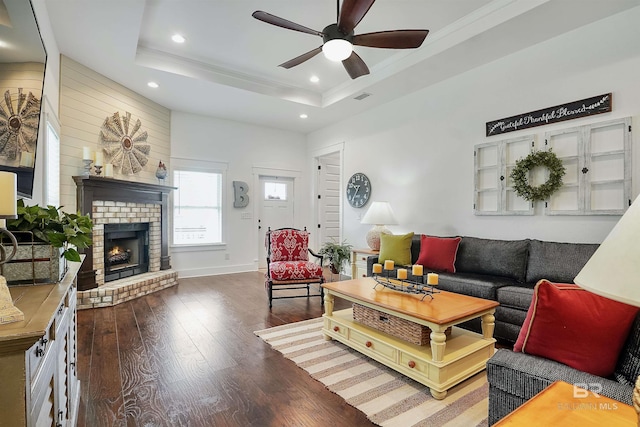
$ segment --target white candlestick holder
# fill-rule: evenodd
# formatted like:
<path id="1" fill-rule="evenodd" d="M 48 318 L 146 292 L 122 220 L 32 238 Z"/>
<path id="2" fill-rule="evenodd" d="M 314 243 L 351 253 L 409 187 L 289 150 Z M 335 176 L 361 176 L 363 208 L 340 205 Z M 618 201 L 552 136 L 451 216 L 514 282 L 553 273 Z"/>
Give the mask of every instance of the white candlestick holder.
<path id="1" fill-rule="evenodd" d="M 83 175 L 83 176 L 87 177 L 91 175 L 91 165 L 93 161 L 90 159 L 83 159 L 84 168 Z"/>

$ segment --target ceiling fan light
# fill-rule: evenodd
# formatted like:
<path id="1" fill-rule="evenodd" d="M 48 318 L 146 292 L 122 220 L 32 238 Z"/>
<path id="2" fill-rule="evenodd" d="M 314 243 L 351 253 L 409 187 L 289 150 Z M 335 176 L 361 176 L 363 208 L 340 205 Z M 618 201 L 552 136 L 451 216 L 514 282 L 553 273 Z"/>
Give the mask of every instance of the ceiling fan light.
<path id="1" fill-rule="evenodd" d="M 353 50 L 353 45 L 349 41 L 342 39 L 335 39 L 327 41 L 322 48 L 324 56 L 329 60 L 337 62 L 342 61 L 350 57 Z"/>

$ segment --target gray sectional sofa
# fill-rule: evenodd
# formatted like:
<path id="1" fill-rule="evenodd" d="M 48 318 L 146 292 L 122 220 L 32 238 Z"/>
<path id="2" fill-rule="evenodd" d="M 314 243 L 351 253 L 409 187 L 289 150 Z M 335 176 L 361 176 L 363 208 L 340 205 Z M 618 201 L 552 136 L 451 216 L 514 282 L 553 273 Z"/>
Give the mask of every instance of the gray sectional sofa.
<path id="1" fill-rule="evenodd" d="M 487 363 L 487 377 L 489 384 L 489 394 L 488 423 L 492 425 L 520 406 L 554 382 L 559 380 L 578 385 L 597 393 L 627 404 L 632 405 L 633 386 L 640 372 L 640 313 L 635 320 L 619 357 L 613 378 L 604 378 L 580 371 L 558 362 L 544 358 L 500 348 L 496 353 Z"/>
<path id="2" fill-rule="evenodd" d="M 496 310 L 496 321 L 494 338 L 512 343 L 516 341 L 530 304 L 535 284 L 541 279 L 562 283 L 573 283 L 573 279 L 598 247 L 597 244 L 563 243 L 526 239 L 509 241 L 462 236 L 455 263 L 456 273 L 439 273 L 439 289 L 497 301 L 501 304 Z M 420 250 L 420 234 L 413 236 L 411 248 L 412 264 L 417 261 Z M 473 331 L 480 332 L 480 319 L 460 325 Z M 369 256 L 367 262 L 367 274 L 371 277 L 373 264 L 379 261 L 377 256 Z"/>
<path id="3" fill-rule="evenodd" d="M 597 244 L 560 243 L 530 239 L 511 241 L 484 239 L 463 236 L 460 243 L 455 264 L 457 273 L 439 273 L 439 287 L 444 290 L 498 301 L 501 305 L 496 308 L 496 325 L 494 335 L 497 339 L 511 343 L 515 342 L 526 316 L 533 294 L 534 285 L 541 279 L 559 283 L 573 283 L 573 279 L 596 250 Z M 627 404 L 632 404 L 633 385 L 640 372 L 640 314 L 637 315 L 620 356 L 614 374 L 611 378 L 604 378 L 580 371 L 555 361 L 502 348 L 487 362 L 487 376 L 489 384 L 489 398 L 488 421 L 491 426 L 557 380 L 588 387 L 603 395 Z M 411 250 L 413 263 L 417 260 L 420 250 L 420 234 L 413 238 Z M 480 323 L 468 323 L 459 326 L 480 332 Z M 378 261 L 377 255 L 368 258 L 368 275 L 372 275 L 372 264 Z"/>

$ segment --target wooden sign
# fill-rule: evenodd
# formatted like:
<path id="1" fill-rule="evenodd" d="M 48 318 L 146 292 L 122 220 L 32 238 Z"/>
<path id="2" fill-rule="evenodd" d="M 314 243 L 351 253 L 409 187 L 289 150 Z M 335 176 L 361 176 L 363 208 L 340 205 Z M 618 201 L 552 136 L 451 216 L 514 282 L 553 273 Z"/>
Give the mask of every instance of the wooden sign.
<path id="1" fill-rule="evenodd" d="M 612 111 L 612 93 L 606 94 L 547 108 L 486 123 L 486 137 L 538 126 L 599 114 Z"/>

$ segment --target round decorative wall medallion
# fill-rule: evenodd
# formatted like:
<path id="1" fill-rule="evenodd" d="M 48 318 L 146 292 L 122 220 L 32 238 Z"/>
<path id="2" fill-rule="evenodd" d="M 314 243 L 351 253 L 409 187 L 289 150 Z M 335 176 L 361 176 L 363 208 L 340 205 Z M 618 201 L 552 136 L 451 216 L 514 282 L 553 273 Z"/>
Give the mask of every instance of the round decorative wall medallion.
<path id="1" fill-rule="evenodd" d="M 40 100 L 35 97 L 31 92 L 25 95 L 22 88 L 18 88 L 18 92 L 17 97 L 12 98 L 11 91 L 7 90 L 4 94 L 4 102 L 0 102 L 0 156 L 11 165 L 18 160 L 18 153 L 26 152 L 35 153 L 40 112 Z"/>
<path id="2" fill-rule="evenodd" d="M 138 118 L 135 123 L 131 124 L 131 113 L 126 112 L 124 117 L 120 117 L 119 112 L 115 112 L 112 116 L 107 117 L 101 128 L 100 137 L 103 149 L 107 156 L 107 162 L 113 164 L 115 168 L 120 168 L 120 172 L 125 175 L 129 175 L 137 173 L 142 170 L 149 160 L 150 146 L 146 141 L 148 136 L 147 131 L 139 132 L 142 125 Z"/>

